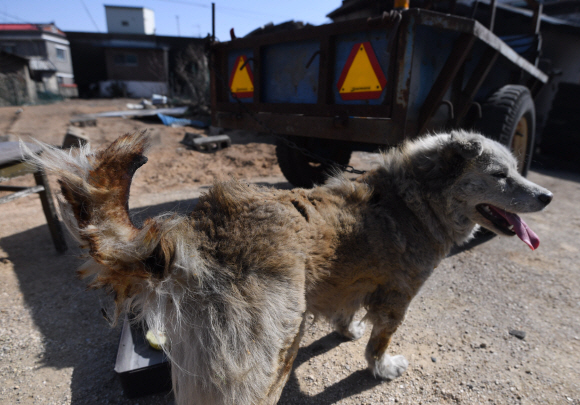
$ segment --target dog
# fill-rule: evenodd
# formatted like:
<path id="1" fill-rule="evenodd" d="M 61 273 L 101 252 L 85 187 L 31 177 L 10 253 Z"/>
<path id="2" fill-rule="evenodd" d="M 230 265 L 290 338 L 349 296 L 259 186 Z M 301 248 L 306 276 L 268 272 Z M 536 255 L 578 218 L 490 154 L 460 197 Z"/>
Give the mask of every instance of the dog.
<path id="1" fill-rule="evenodd" d="M 552 201 L 552 193 L 518 174 L 516 160 L 506 147 L 477 133 L 456 131 L 411 140 L 382 154 L 376 167 L 353 181 L 339 174 L 313 189 L 274 190 L 237 181 L 217 182 L 200 200 L 190 215 L 167 214 L 147 219 L 139 228 L 133 224 L 127 209 L 132 176 L 147 161 L 148 137 L 143 133 L 124 134 L 106 149 L 93 153 L 87 145 L 76 155 L 46 146 L 41 156 L 27 152 L 30 160 L 58 175 L 61 191 L 60 208 L 66 225 L 91 258 L 78 270 L 83 277 L 91 277 L 89 287 L 109 289 L 116 303 L 115 320 L 126 310 L 153 330 L 165 332 L 168 341 L 163 347 L 171 361 L 173 386 L 177 404 L 276 404 L 288 378 L 299 347 L 307 312 L 330 321 L 339 333 L 353 340 L 362 337 L 366 323 L 373 325 L 365 356 L 371 371 L 377 378 L 394 379 L 405 371 L 409 362 L 401 355 L 389 355 L 386 351 L 414 296 L 454 244 L 466 243 L 480 226 L 501 235 L 517 236 L 533 250 L 539 246 L 539 238 L 517 214 L 541 211 Z M 354 314 L 363 307 L 367 312 L 362 321 L 353 321 Z"/>

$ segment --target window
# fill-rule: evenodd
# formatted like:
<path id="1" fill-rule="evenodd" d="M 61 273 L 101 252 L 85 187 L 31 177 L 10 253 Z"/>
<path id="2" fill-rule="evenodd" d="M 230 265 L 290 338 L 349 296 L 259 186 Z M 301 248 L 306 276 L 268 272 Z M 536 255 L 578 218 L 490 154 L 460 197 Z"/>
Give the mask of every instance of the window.
<path id="1" fill-rule="evenodd" d="M 2 44 L 4 45 L 0 45 L 0 50 L 1 50 L 8 53 L 15 54 L 16 52 L 16 46 L 13 44 Z"/>
<path id="2" fill-rule="evenodd" d="M 127 65 L 136 66 L 137 64 L 137 56 L 134 54 L 125 54 L 125 64 Z"/>
<path id="3" fill-rule="evenodd" d="M 60 48 L 56 48 L 56 56 L 58 60 L 65 61 L 66 59 L 66 49 Z"/>
<path id="4" fill-rule="evenodd" d="M 118 53 L 113 55 L 113 60 L 115 65 L 122 66 L 137 66 L 138 64 L 137 54 L 124 53 Z"/>

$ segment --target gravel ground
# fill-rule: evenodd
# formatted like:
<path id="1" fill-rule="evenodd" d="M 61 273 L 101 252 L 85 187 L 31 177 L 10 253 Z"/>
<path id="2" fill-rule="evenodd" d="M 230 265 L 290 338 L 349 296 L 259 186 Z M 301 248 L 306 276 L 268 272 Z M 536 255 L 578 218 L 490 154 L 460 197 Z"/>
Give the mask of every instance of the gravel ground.
<path id="1" fill-rule="evenodd" d="M 390 382 L 375 380 L 366 369 L 364 349 L 369 333 L 357 342 L 345 342 L 325 322 L 309 320 L 292 376 L 282 395 L 281 404 L 571 404 L 580 404 L 580 281 L 578 265 L 580 250 L 576 242 L 580 236 L 580 175 L 536 169 L 528 177 L 555 193 L 554 200 L 545 212 L 524 216 L 527 222 L 542 239 L 541 247 L 532 253 L 519 239 L 497 237 L 453 254 L 439 266 L 412 303 L 405 321 L 394 336 L 390 353 L 405 355 L 411 364 L 403 377 Z M 100 307 L 109 301 L 101 293 L 85 290 L 85 284 L 74 277 L 80 253 L 69 238 L 69 251 L 63 256 L 55 252 L 36 195 L 1 206 L 0 215 L 0 404 L 173 404 L 171 393 L 165 393 L 133 399 L 126 398 L 114 368 L 121 327 L 111 328 L 100 314 Z M 205 188 L 193 179 L 166 189 L 144 175 L 136 180 L 130 204 L 141 217 L 172 209 L 187 212 Z M 153 174 L 179 155 L 179 132 L 155 126 L 163 141 L 147 165 Z M 250 165 L 248 178 L 279 187 L 288 187 L 277 168 L 257 168 Z M 66 105 L 54 105 L 63 116 L 48 128 L 27 123 L 26 133 L 45 133 L 55 138 L 70 115 Z M 273 146 L 250 143 L 236 146 L 240 155 L 247 147 L 260 162 L 271 162 Z M 244 176 L 236 156 L 224 152 L 211 157 L 233 175 Z M 359 167 L 368 164 L 369 154 L 356 154 L 352 162 Z M 118 120 L 119 128 L 123 128 L 132 120 Z M 183 173 L 175 168 L 171 176 L 178 179 Z M 523 339 L 512 334 L 514 330 L 525 332 Z M 0 108 L 0 117 L 13 112 Z M 115 122 L 105 123 L 113 131 Z M 191 153 L 190 158 L 195 161 L 199 154 Z"/>

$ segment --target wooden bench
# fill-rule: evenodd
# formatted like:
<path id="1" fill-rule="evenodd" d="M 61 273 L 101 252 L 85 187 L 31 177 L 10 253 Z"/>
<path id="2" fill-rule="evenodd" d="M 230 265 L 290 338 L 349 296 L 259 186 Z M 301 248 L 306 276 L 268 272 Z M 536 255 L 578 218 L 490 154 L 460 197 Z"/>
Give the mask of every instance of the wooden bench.
<path id="1" fill-rule="evenodd" d="M 12 178 L 32 174 L 37 186 L 29 187 L 0 185 L 0 191 L 12 191 L 13 193 L 0 198 L 0 204 L 7 203 L 28 195 L 36 193 L 39 195 L 47 222 L 56 250 L 61 253 L 66 251 L 67 247 L 62 230 L 51 195 L 48 180 L 45 171 L 41 168 L 35 168 L 28 165 L 24 160 L 18 142 L 0 142 L 0 183 Z M 35 153 L 40 153 L 42 149 L 37 144 L 27 143 L 27 147 Z"/>

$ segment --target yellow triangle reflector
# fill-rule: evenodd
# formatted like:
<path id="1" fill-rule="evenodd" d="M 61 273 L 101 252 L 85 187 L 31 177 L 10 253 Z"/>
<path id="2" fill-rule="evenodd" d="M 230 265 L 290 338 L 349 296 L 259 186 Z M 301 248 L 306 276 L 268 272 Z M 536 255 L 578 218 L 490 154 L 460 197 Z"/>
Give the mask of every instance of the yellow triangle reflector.
<path id="1" fill-rule="evenodd" d="M 242 55 L 237 58 L 230 76 L 229 86 L 232 93 L 239 98 L 249 98 L 253 97 L 254 88 L 253 83 L 253 75 L 249 64 L 245 55 Z"/>
<path id="2" fill-rule="evenodd" d="M 379 99 L 387 82 L 370 42 L 359 43 L 354 45 L 342 71 L 341 75 L 337 83 L 337 87 L 341 98 L 344 100 L 354 100 Z"/>

